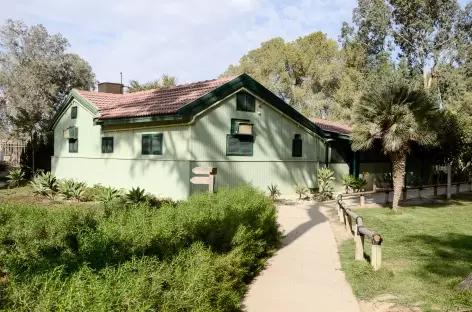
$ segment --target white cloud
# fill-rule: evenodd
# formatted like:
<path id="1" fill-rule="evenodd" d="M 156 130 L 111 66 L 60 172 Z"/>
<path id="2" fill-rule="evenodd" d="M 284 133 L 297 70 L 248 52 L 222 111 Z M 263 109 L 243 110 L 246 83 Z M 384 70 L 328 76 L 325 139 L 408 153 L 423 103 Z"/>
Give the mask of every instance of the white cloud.
<path id="1" fill-rule="evenodd" d="M 257 48 L 262 42 L 274 37 L 282 37 L 289 41 L 317 30 L 327 32 L 330 37 L 336 39 L 342 22 L 349 19 L 356 0 L 287 0 L 283 1 L 269 0 L 209 0 L 205 1 L 187 0 L 83 0 L 79 1 L 63 0 L 0 0 L 0 21 L 7 18 L 22 19 L 28 24 L 43 23 L 51 33 L 60 32 L 71 42 L 71 51 L 78 53 L 91 64 L 95 73 L 100 81 L 119 81 L 119 71 L 123 72 L 125 82 L 134 79 L 145 81 L 156 78 L 165 73 L 178 76 L 180 82 L 184 82 L 215 78 L 223 72 L 229 64 L 237 62 L 241 56 L 251 49 Z"/>

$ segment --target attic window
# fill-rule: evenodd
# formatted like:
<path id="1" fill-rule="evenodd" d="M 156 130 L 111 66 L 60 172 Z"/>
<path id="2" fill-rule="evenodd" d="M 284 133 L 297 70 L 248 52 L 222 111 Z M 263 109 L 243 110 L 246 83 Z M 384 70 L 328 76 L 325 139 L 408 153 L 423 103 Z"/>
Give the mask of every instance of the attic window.
<path id="1" fill-rule="evenodd" d="M 255 112 L 255 97 L 248 93 L 243 91 L 244 92 L 241 92 L 237 93 L 237 111 Z"/>
<path id="2" fill-rule="evenodd" d="M 72 108 L 71 106 L 71 119 L 77 119 L 77 106 L 73 106 Z"/>

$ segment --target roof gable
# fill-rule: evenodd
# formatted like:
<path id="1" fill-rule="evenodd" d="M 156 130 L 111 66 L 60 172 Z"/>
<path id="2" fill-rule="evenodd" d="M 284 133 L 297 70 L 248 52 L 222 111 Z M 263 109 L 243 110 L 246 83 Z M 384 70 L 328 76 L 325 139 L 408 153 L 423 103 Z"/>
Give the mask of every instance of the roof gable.
<path id="1" fill-rule="evenodd" d="M 330 137 L 331 135 L 318 126 L 248 75 L 244 74 L 235 77 L 228 77 L 155 90 L 144 91 L 127 94 L 115 94 L 84 91 L 74 89 L 68 97 L 74 97 L 94 107 L 98 112 L 96 122 L 103 124 L 112 124 L 135 123 L 166 120 L 187 120 L 205 110 L 211 106 L 241 89 L 245 89 L 311 131 L 322 137 Z M 51 128 L 56 124 L 59 115 L 52 123 Z M 64 108 L 68 106 L 65 102 Z"/>

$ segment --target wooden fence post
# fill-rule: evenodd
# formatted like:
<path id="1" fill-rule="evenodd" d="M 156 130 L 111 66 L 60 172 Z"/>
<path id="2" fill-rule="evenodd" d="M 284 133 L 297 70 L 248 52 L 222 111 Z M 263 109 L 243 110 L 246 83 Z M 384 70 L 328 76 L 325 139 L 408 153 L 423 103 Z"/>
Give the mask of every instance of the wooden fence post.
<path id="1" fill-rule="evenodd" d="M 382 257 L 381 254 L 381 246 L 382 240 L 380 236 L 381 235 L 376 234 L 372 239 L 371 261 L 371 264 L 375 272 L 381 268 Z"/>
<path id="2" fill-rule="evenodd" d="M 405 187 L 403 187 L 402 192 L 402 197 L 403 201 L 406 201 L 407 199 L 407 188 Z"/>
<path id="3" fill-rule="evenodd" d="M 456 186 L 456 193 L 460 193 L 460 182 L 458 182 Z"/>
<path id="4" fill-rule="evenodd" d="M 362 193 L 362 195 L 360 195 L 360 207 L 363 208 L 365 207 L 365 197 Z"/>
<path id="5" fill-rule="evenodd" d="M 472 182 L 470 179 L 468 183 L 469 185 L 469 191 L 472 191 Z"/>
<path id="6" fill-rule="evenodd" d="M 360 261 L 364 260 L 364 235 L 359 233 L 357 234 L 359 235 L 355 236 L 355 260 L 360 260 Z"/>
<path id="7" fill-rule="evenodd" d="M 349 228 L 346 228 L 346 230 L 349 230 L 350 234 L 353 234 L 352 223 L 352 219 L 348 214 L 346 217 L 348 222 Z"/>
<path id="8" fill-rule="evenodd" d="M 344 216 L 343 218 L 344 211 L 344 207 L 342 207 L 343 203 L 341 201 L 341 203 L 338 215 L 339 219 L 340 222 L 344 222 Z"/>
<path id="9" fill-rule="evenodd" d="M 418 198 L 421 199 L 421 196 L 422 186 L 418 188 Z"/>
<path id="10" fill-rule="evenodd" d="M 438 192 L 438 185 L 436 185 L 438 184 L 434 185 L 434 194 L 433 192 L 434 196 L 437 196 Z"/>

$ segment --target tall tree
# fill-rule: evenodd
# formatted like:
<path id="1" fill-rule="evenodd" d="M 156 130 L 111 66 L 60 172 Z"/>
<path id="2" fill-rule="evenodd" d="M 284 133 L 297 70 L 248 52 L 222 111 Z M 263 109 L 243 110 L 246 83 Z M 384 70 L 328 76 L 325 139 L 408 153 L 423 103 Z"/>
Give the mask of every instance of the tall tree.
<path id="1" fill-rule="evenodd" d="M 344 56 L 339 50 L 337 43 L 333 40 L 327 38 L 326 34 L 319 32 L 315 32 L 304 37 L 299 38 L 292 42 L 286 42 L 281 38 L 275 38 L 261 44 L 260 48 L 251 51 L 244 55 L 237 66 L 230 66 L 223 76 L 245 73 L 249 74 L 285 101 L 306 115 L 349 120 L 350 114 L 346 113 L 352 106 L 357 96 L 356 92 L 361 79 L 357 72 L 357 65 L 353 65 L 350 69 L 348 75 L 344 74 L 345 65 Z M 355 52 L 351 51 L 349 55 L 353 57 L 347 61 L 356 64 Z"/>
<path id="2" fill-rule="evenodd" d="M 391 158 L 394 188 L 394 194 L 392 209 L 397 211 L 404 180 L 406 163 L 406 156 L 414 143 L 422 146 L 435 145 L 437 138 L 434 128 L 436 115 L 436 104 L 423 89 L 411 90 L 409 85 L 400 81 L 394 76 L 383 76 L 384 83 L 377 82 L 370 90 L 363 95 L 355 113 L 355 126 L 351 135 L 353 150 L 369 150 L 377 139 L 381 142 L 383 152 Z"/>
<path id="3" fill-rule="evenodd" d="M 137 80 L 131 80 L 129 83 L 128 89 L 128 93 L 131 93 L 141 91 L 157 89 L 165 88 L 169 87 L 176 86 L 178 81 L 176 77 L 174 76 L 170 76 L 166 74 L 163 74 L 160 79 L 155 80 L 140 84 Z"/>
<path id="4" fill-rule="evenodd" d="M 7 129 L 22 136 L 32 138 L 38 135 L 44 135 L 47 125 L 71 89 L 78 88 L 89 90 L 94 88 L 95 77 L 89 64 L 77 55 L 65 52 L 69 46 L 68 41 L 60 34 L 50 35 L 42 24 L 29 27 L 21 21 L 7 20 L 5 25 L 0 28 L 0 114 Z"/>

